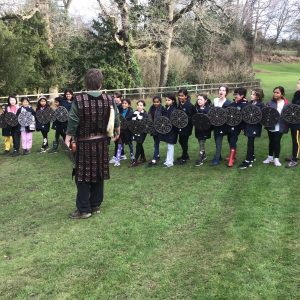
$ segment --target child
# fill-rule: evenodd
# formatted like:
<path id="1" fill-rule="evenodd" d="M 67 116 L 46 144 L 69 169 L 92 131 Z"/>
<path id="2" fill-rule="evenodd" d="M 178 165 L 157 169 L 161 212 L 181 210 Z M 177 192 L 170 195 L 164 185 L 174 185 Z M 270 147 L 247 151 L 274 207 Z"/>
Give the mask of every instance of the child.
<path id="1" fill-rule="evenodd" d="M 41 124 L 37 119 L 36 121 L 36 131 L 41 131 L 43 138 L 43 142 L 40 151 L 40 153 L 44 153 L 49 149 L 48 142 L 48 133 L 50 129 L 50 122 L 46 124 Z M 36 111 L 43 110 L 51 106 L 47 103 L 47 99 L 44 95 L 40 96 L 37 103 L 37 107 Z"/>
<path id="2" fill-rule="evenodd" d="M 5 126 L 7 127 L 2 128 L 2 135 L 4 138 L 4 150 L 3 154 L 6 155 L 10 153 L 10 149 L 13 148 L 13 141 L 9 127 Z M 2 105 L 2 110 L 1 114 L 5 114 L 6 110 L 7 112 L 7 107 L 6 105 Z"/>
<path id="3" fill-rule="evenodd" d="M 228 134 L 228 127 L 225 123 L 225 125 L 219 126 L 215 126 L 213 127 L 216 150 L 214 157 L 212 161 L 212 166 L 216 166 L 220 164 L 223 136 Z M 219 97 L 214 99 L 213 103 L 215 107 L 220 107 L 225 108 L 229 106 L 231 102 L 226 98 L 229 92 L 229 88 L 228 87 L 223 85 L 219 87 L 219 89 L 218 93 Z"/>
<path id="4" fill-rule="evenodd" d="M 177 142 L 178 136 L 178 129 L 172 125 L 172 129 L 169 133 L 165 134 L 159 134 L 159 139 L 167 143 L 167 155 L 166 160 L 164 163 L 164 168 L 166 168 L 173 167 L 174 163 L 174 146 Z M 162 111 L 162 115 L 168 117 L 170 120 L 170 117 L 173 111 L 177 109 L 176 97 L 174 93 L 170 93 L 166 95 L 165 102 L 165 107 Z"/>
<path id="5" fill-rule="evenodd" d="M 35 130 L 30 126 L 25 126 L 27 127 L 21 126 L 20 129 L 21 133 L 22 147 L 23 151 L 23 155 L 28 155 L 30 152 L 31 147 L 32 149 L 32 132 Z M 34 118 L 35 113 L 33 109 L 30 105 L 30 102 L 28 97 L 22 97 L 21 100 L 21 107 L 18 109 L 17 114 L 18 115 L 23 112 L 30 112 L 33 118 Z"/>
<path id="6" fill-rule="evenodd" d="M 20 141 L 20 126 L 18 123 L 18 125 L 11 127 L 13 126 L 7 126 L 11 136 L 12 136 L 13 142 L 13 151 L 12 156 L 17 156 L 19 155 Z M 18 108 L 19 110 L 19 104 L 18 106 L 16 96 L 12 95 L 11 94 L 8 98 L 8 101 L 7 112 L 11 112 L 15 114 L 17 114 Z"/>
<path id="7" fill-rule="evenodd" d="M 141 133 L 143 134 L 134 134 L 133 136 L 133 140 L 136 141 L 136 150 L 135 157 L 134 161 L 130 164 L 131 167 L 135 167 L 142 163 L 146 162 L 146 159 L 143 146 L 143 143 L 145 139 L 147 134 L 145 133 Z M 137 103 L 137 110 L 133 113 L 132 118 L 132 120 L 142 120 L 143 118 L 147 118 L 147 112 L 145 111 L 145 107 L 146 105 L 144 100 L 139 100 Z M 140 160 L 137 159 L 141 158 L 140 159 Z"/>
<path id="8" fill-rule="evenodd" d="M 251 167 L 255 159 L 254 148 L 254 142 L 256 137 L 260 137 L 261 136 L 262 126 L 260 123 L 254 124 L 249 124 L 245 123 L 244 131 L 244 135 L 248 137 L 246 159 L 239 165 L 239 169 L 245 169 Z M 263 102 L 264 94 L 262 89 L 254 89 L 251 93 L 251 104 L 248 105 L 254 105 L 262 109 L 264 106 Z"/>
<path id="9" fill-rule="evenodd" d="M 288 168 L 296 167 L 298 165 L 297 158 L 297 157 L 299 153 L 299 137 L 300 123 L 296 123 L 298 124 L 289 124 L 290 130 L 291 128 L 292 146 L 292 155 L 291 159 L 287 165 L 285 166 Z M 296 92 L 295 92 L 293 97 L 292 104 L 300 105 L 300 80 L 299 78 L 296 88 Z"/>
<path id="10" fill-rule="evenodd" d="M 206 139 L 210 139 L 211 137 L 211 129 L 206 130 L 202 130 L 198 129 L 195 126 L 195 136 L 198 140 L 199 146 L 199 159 L 196 161 L 195 166 L 199 166 L 203 165 L 203 162 L 207 159 L 205 149 L 205 145 Z M 195 104 L 195 109 L 196 113 L 200 113 L 207 114 L 209 111 L 211 102 L 208 98 L 206 94 L 200 94 L 197 96 L 197 100 Z"/>
<path id="11" fill-rule="evenodd" d="M 195 109 L 190 100 L 187 89 L 183 88 L 178 91 L 178 95 L 179 103 L 178 109 L 184 111 L 188 116 L 188 123 L 186 127 L 181 129 L 180 128 L 178 132 L 179 134 L 179 142 L 181 146 L 182 150 L 182 154 L 177 160 L 176 164 L 177 164 L 181 165 L 186 163 L 189 159 L 188 148 L 188 143 L 189 137 L 192 133 L 193 125 L 191 121 L 191 119 L 194 113 L 195 113 Z"/>
<path id="12" fill-rule="evenodd" d="M 160 117 L 162 114 L 162 107 L 161 103 L 162 101 L 160 97 L 159 96 L 155 96 L 152 100 L 153 103 L 150 108 L 148 112 L 148 118 L 154 123 L 158 117 Z M 159 147 L 160 141 L 158 135 L 156 131 L 153 135 L 152 133 L 154 144 L 154 150 L 153 159 L 149 162 L 148 166 L 153 166 L 157 165 L 157 162 L 160 158 L 159 151 Z"/>
<path id="13" fill-rule="evenodd" d="M 228 162 L 228 167 L 232 167 L 236 158 L 237 146 L 238 137 L 240 133 L 244 128 L 245 123 L 242 121 L 241 123 L 236 126 L 229 126 L 228 131 L 228 140 L 230 147 L 230 152 Z M 244 87 L 239 87 L 234 90 L 234 102 L 233 102 L 228 106 L 238 108 L 239 110 L 243 110 L 241 109 L 248 104 L 248 102 L 246 98 L 247 91 Z"/>
<path id="14" fill-rule="evenodd" d="M 268 164 L 273 163 L 277 167 L 282 166 L 279 160 L 280 150 L 280 145 L 281 139 L 283 134 L 288 132 L 288 125 L 284 120 L 280 118 L 279 122 L 275 126 L 266 128 L 268 130 L 269 144 L 269 154 L 266 160 L 263 161 L 264 164 Z M 267 105 L 271 107 L 276 108 L 280 115 L 284 106 L 288 105 L 288 100 L 284 97 L 285 91 L 282 86 L 274 87 L 273 93 L 273 97 L 271 101 Z"/>

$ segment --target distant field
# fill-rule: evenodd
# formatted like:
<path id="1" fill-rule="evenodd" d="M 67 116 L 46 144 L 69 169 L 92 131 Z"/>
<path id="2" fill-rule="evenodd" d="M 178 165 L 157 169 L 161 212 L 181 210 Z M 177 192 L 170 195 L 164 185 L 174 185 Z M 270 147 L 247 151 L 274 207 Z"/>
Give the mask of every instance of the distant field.
<path id="1" fill-rule="evenodd" d="M 286 91 L 286 98 L 291 99 L 295 89 L 297 81 L 300 77 L 300 63 L 289 64 L 287 63 L 269 64 L 265 64 L 254 64 L 253 67 L 256 74 L 256 78 L 262 80 L 262 86 L 265 92 L 266 97 L 265 100 L 267 100 L 271 97 L 273 88 L 280 85 L 284 87 Z"/>

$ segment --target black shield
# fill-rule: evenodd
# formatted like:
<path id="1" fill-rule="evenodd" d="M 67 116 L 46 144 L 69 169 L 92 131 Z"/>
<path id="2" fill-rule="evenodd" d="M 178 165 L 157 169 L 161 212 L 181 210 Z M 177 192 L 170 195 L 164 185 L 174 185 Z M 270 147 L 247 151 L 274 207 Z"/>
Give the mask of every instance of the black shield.
<path id="1" fill-rule="evenodd" d="M 154 123 L 154 127 L 157 132 L 161 134 L 165 134 L 169 133 L 172 129 L 172 124 L 170 120 L 166 117 L 165 116 L 161 116 L 157 118 Z"/>
<path id="2" fill-rule="evenodd" d="M 227 114 L 227 119 L 226 124 L 230 126 L 236 126 L 240 124 L 242 120 L 242 114 L 240 110 L 236 107 L 228 107 L 225 109 Z"/>
<path id="3" fill-rule="evenodd" d="M 20 113 L 18 117 L 18 121 L 20 125 L 26 127 L 30 125 L 33 121 L 32 119 L 32 115 L 31 113 L 27 111 L 24 111 Z"/>
<path id="4" fill-rule="evenodd" d="M 52 108 L 48 107 L 43 110 L 40 110 L 36 111 L 36 117 L 39 123 L 44 124 L 48 124 L 53 118 L 54 112 Z"/>
<path id="5" fill-rule="evenodd" d="M 207 114 L 201 113 L 195 113 L 192 118 L 192 122 L 195 127 L 196 128 L 202 131 L 204 131 L 209 130 L 211 126 L 209 118 Z"/>
<path id="6" fill-rule="evenodd" d="M 177 109 L 173 111 L 170 117 L 170 120 L 172 124 L 176 127 L 181 129 L 186 127 L 188 123 L 188 117 L 186 113 L 182 110 Z"/>
<path id="7" fill-rule="evenodd" d="M 208 116 L 210 120 L 210 123 L 215 126 L 221 126 L 225 124 L 227 120 L 227 115 L 226 110 L 220 107 L 212 107 L 208 113 Z"/>
<path id="8" fill-rule="evenodd" d="M 262 118 L 262 113 L 260 108 L 254 105 L 246 105 L 242 110 L 242 117 L 244 122 L 248 124 L 257 124 L 261 122 Z"/>
<path id="9" fill-rule="evenodd" d="M 300 123 L 300 105 L 292 104 L 288 104 L 290 105 L 285 106 L 282 111 L 282 117 L 287 123 L 294 124 Z"/>
<path id="10" fill-rule="evenodd" d="M 123 131 L 124 130 L 128 128 L 128 122 L 125 117 L 124 118 L 122 114 L 119 114 L 120 122 L 120 127 Z"/>
<path id="11" fill-rule="evenodd" d="M 18 120 L 17 116 L 13 113 L 12 112 L 9 112 L 5 113 L 5 118 L 4 116 L 5 120 L 6 124 L 7 124 L 12 127 L 14 127 L 18 125 Z"/>
<path id="12" fill-rule="evenodd" d="M 68 110 L 63 106 L 59 106 L 55 111 L 54 113 L 55 117 L 55 119 L 59 121 L 60 122 L 66 122 L 68 119 Z"/>
<path id="13" fill-rule="evenodd" d="M 269 107 L 264 107 L 262 110 L 262 117 L 261 124 L 266 127 L 271 127 L 275 126 L 278 121 L 279 121 L 280 117 L 280 115 L 276 108 Z"/>
<path id="14" fill-rule="evenodd" d="M 5 119 L 5 114 L 1 114 L 0 117 L 0 128 L 5 128 L 7 125 Z"/>
<path id="15" fill-rule="evenodd" d="M 152 134 L 153 135 L 158 133 L 155 131 L 154 124 L 148 117 L 145 121 L 145 126 L 144 133 Z"/>
<path id="16" fill-rule="evenodd" d="M 141 120 L 132 120 L 128 121 L 128 127 L 130 131 L 134 134 L 138 135 L 143 134 L 143 133 L 145 129 L 145 120 L 143 119 Z"/>

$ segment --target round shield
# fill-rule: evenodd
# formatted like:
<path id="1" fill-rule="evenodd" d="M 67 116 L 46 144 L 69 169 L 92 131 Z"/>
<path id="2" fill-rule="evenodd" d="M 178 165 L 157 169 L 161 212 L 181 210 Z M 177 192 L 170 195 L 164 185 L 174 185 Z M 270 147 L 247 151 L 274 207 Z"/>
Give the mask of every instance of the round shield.
<path id="1" fill-rule="evenodd" d="M 186 113 L 182 110 L 177 109 L 173 111 L 170 117 L 170 120 L 172 124 L 176 127 L 181 129 L 186 127 L 188 123 L 188 117 Z"/>
<path id="2" fill-rule="evenodd" d="M 39 123 L 40 122 L 42 124 L 48 124 L 52 120 L 54 112 L 52 108 L 48 107 L 43 110 L 40 110 L 36 111 L 36 117 Z"/>
<path id="3" fill-rule="evenodd" d="M 172 129 L 172 124 L 168 117 L 162 116 L 161 116 L 157 118 L 154 123 L 154 127 L 157 132 L 161 134 L 165 134 L 169 133 Z"/>
<path id="4" fill-rule="evenodd" d="M 29 126 L 32 122 L 33 121 L 32 118 L 32 114 L 30 112 L 26 111 L 22 112 L 21 112 L 18 117 L 18 121 L 20 125 L 25 127 Z"/>
<path id="5" fill-rule="evenodd" d="M 227 107 L 226 109 L 227 115 L 227 119 L 226 124 L 230 126 L 236 126 L 240 124 L 242 120 L 242 114 L 240 110 L 236 107 Z"/>
<path id="6" fill-rule="evenodd" d="M 282 117 L 287 123 L 294 124 L 300 123 L 300 106 L 295 104 L 289 104 L 283 108 L 282 113 L 281 112 Z"/>
<path id="7" fill-rule="evenodd" d="M 144 133 L 152 134 L 153 135 L 158 133 L 156 132 L 154 127 L 154 123 L 149 118 L 145 120 L 145 126 Z"/>
<path id="8" fill-rule="evenodd" d="M 264 107 L 262 110 L 262 117 L 261 124 L 266 127 L 271 127 L 275 126 L 278 121 L 279 121 L 280 117 L 280 115 L 276 108 L 269 107 Z"/>
<path id="9" fill-rule="evenodd" d="M 120 127 L 123 131 L 124 130 L 128 128 L 128 122 L 125 117 L 124 118 L 122 114 L 119 114 L 120 123 Z"/>
<path id="10" fill-rule="evenodd" d="M 68 119 L 68 111 L 64 106 L 60 106 L 55 110 L 54 115 L 55 113 L 55 119 L 59 121 L 60 122 L 66 122 Z"/>
<path id="11" fill-rule="evenodd" d="M 262 118 L 262 113 L 259 107 L 258 107 L 254 105 L 246 105 L 242 110 L 242 117 L 244 122 L 248 124 L 257 124 L 261 122 Z"/>
<path id="12" fill-rule="evenodd" d="M 139 135 L 143 133 L 145 129 L 145 120 L 143 119 L 141 120 L 132 120 L 128 121 L 128 127 L 130 131 L 134 134 Z"/>
<path id="13" fill-rule="evenodd" d="M 195 127 L 196 128 L 202 131 L 209 130 L 211 126 L 209 118 L 207 114 L 201 113 L 195 113 L 192 118 L 192 122 Z"/>
<path id="14" fill-rule="evenodd" d="M 0 117 L 0 128 L 5 128 L 7 125 L 5 119 L 5 114 L 1 114 Z"/>
<path id="15" fill-rule="evenodd" d="M 13 113 L 12 112 L 9 112 L 5 113 L 5 118 L 4 116 L 5 120 L 6 124 L 7 124 L 12 127 L 14 127 L 18 125 L 18 120 L 17 116 Z"/>
<path id="16" fill-rule="evenodd" d="M 221 126 L 225 124 L 227 120 L 227 115 L 226 110 L 220 107 L 212 107 L 208 113 L 208 116 L 211 124 L 215 126 Z"/>

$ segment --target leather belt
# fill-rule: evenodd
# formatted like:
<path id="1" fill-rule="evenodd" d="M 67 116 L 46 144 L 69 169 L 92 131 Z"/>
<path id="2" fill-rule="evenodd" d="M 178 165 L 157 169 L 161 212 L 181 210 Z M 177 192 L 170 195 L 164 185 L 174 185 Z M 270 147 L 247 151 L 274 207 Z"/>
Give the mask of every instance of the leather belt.
<path id="1" fill-rule="evenodd" d="M 77 141 L 80 142 L 85 142 L 99 140 L 106 139 L 107 137 L 107 135 L 97 135 L 93 136 L 87 137 L 78 138 Z"/>

